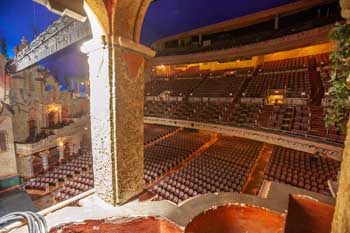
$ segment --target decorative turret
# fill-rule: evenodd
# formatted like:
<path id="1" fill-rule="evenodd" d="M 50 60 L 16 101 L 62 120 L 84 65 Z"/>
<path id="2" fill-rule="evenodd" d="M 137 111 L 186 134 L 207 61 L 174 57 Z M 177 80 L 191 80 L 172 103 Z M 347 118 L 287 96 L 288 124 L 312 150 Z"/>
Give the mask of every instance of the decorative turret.
<path id="1" fill-rule="evenodd" d="M 22 35 L 21 42 L 19 45 L 15 46 L 15 48 L 13 50 L 15 54 L 16 55 L 28 45 L 28 43 L 24 35 L 23 37 Z"/>

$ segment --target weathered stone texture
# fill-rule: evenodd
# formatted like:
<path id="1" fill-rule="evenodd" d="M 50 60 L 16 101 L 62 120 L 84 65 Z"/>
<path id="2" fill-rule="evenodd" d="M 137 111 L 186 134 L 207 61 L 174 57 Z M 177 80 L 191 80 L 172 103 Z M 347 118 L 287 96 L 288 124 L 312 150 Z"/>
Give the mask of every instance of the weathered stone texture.
<path id="1" fill-rule="evenodd" d="M 332 226 L 332 233 L 350 233 L 350 119 L 347 126 L 347 135 L 345 141 L 345 145 L 343 154 L 343 158 L 341 166 L 341 170 L 339 180 L 339 188 L 337 196 L 337 200 L 335 212 L 333 219 Z"/>
<path id="2" fill-rule="evenodd" d="M 143 147 L 144 130 L 143 126 L 144 86 L 143 74 L 144 66 L 144 59 L 142 55 L 132 52 L 127 51 L 119 47 L 115 49 L 116 90 L 116 97 L 115 101 L 116 111 L 116 131 L 117 171 L 116 171 L 118 182 L 118 201 L 123 202 L 143 190 Z"/>
<path id="3" fill-rule="evenodd" d="M 10 116 L 0 116 L 0 132 L 5 134 L 6 140 L 6 147 L 7 147 L 5 151 L 0 151 L 0 179 L 3 178 L 10 176 L 17 175 L 17 170 L 16 159 L 14 143 L 13 142 L 14 140 L 12 124 L 12 120 Z"/>

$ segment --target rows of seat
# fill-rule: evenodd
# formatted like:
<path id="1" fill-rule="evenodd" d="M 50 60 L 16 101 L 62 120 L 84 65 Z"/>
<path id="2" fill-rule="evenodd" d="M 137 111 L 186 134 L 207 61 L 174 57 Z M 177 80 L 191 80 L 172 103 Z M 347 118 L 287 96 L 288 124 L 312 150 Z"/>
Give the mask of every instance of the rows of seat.
<path id="1" fill-rule="evenodd" d="M 156 195 L 155 200 L 169 200 L 175 203 L 179 203 L 189 198 L 200 194 L 220 192 L 242 192 L 248 177 L 262 147 L 262 143 L 257 142 L 246 139 L 225 136 L 221 136 L 216 143 L 212 145 L 206 150 L 188 163 L 185 167 L 168 176 L 149 190 Z"/>
<path id="2" fill-rule="evenodd" d="M 229 76 L 225 77 L 217 77 L 209 78 L 205 79 L 201 85 L 192 92 L 194 93 L 190 96 L 199 97 L 236 97 L 239 93 L 246 79 L 246 77 L 242 76 L 237 77 L 233 76 Z"/>
<path id="3" fill-rule="evenodd" d="M 27 182 L 24 187 L 26 188 L 24 189 L 30 189 L 43 191 L 48 192 L 49 188 L 49 183 L 45 182 L 37 181 L 29 181 L 31 182 Z"/>
<path id="4" fill-rule="evenodd" d="M 145 148 L 144 153 L 144 180 L 146 184 L 151 183 L 164 174 L 169 170 L 177 166 L 186 159 L 194 152 L 205 143 L 210 139 L 209 135 L 202 133 L 192 132 L 185 130 L 173 135 L 149 147 Z"/>
<path id="5" fill-rule="evenodd" d="M 279 89 L 286 90 L 287 97 L 294 98 L 305 98 L 309 97 L 310 89 L 310 85 L 308 77 L 308 73 L 303 71 L 301 72 L 297 72 L 277 73 L 269 74 L 265 73 L 261 73 L 255 77 L 251 79 L 244 93 L 244 97 L 258 97 L 262 98 L 266 96 L 268 90 L 275 89 Z"/>
<path id="6" fill-rule="evenodd" d="M 173 132 L 177 129 L 176 127 L 168 126 L 156 125 L 148 124 L 144 124 L 144 143 L 145 145 L 151 142 L 169 134 Z"/>
<path id="7" fill-rule="evenodd" d="M 326 107 L 316 106 L 311 106 L 310 109 L 310 133 L 317 136 L 333 138 L 333 139 L 341 141 L 345 140 L 345 136 L 343 131 L 342 133 L 341 131 L 336 125 L 330 126 L 327 129 L 325 125 L 325 120 L 326 112 L 328 108 L 331 108 L 331 106 Z"/>
<path id="8" fill-rule="evenodd" d="M 155 79 L 145 84 L 145 95 L 153 96 L 157 96 L 163 93 L 163 92 L 167 92 L 171 96 L 186 96 L 192 92 L 195 88 L 199 86 L 202 81 L 202 77 L 195 77 L 191 78 L 181 78 L 159 79 Z"/>
<path id="9" fill-rule="evenodd" d="M 267 95 L 267 90 L 276 89 L 282 89 L 286 91 L 286 98 L 311 98 L 311 89 L 317 89 L 318 83 L 315 87 L 310 85 L 310 75 L 308 69 L 312 70 L 316 67 L 322 67 L 328 65 L 328 54 L 320 54 L 316 55 L 265 62 L 262 66 L 258 67 L 257 72 L 253 72 L 253 68 L 239 69 L 233 70 L 226 74 L 232 74 L 228 76 L 220 75 L 216 76 L 210 75 L 202 76 L 198 75 L 193 77 L 181 78 L 154 79 L 145 85 L 145 96 L 158 96 L 162 93 L 168 92 L 169 96 L 196 97 L 238 97 L 242 92 L 244 97 L 257 97 L 262 98 Z M 245 88 L 245 82 L 250 82 Z M 251 79 L 247 76 L 253 76 Z"/>
<path id="10" fill-rule="evenodd" d="M 337 180 L 337 173 L 340 168 L 340 162 L 327 158 L 325 158 L 307 153 L 277 146 L 274 146 L 272 154 L 264 173 L 264 179 L 280 182 L 323 194 L 329 195 L 330 194 L 327 183 L 328 180 Z"/>
<path id="11" fill-rule="evenodd" d="M 174 110 L 177 108 L 178 104 L 178 102 L 162 101 L 163 102 L 157 101 L 146 101 L 144 105 L 144 112 L 145 116 L 158 117 L 161 113 L 164 118 L 171 118 L 172 115 Z"/>
<path id="12" fill-rule="evenodd" d="M 39 176 L 28 181 L 24 186 L 26 190 L 32 190 L 49 191 L 50 186 L 54 188 L 63 183 L 84 172 L 88 171 L 92 169 L 92 158 L 90 154 L 88 155 L 79 154 L 77 157 L 67 160 L 63 163 L 58 165 L 52 169 L 45 173 Z"/>
<path id="13" fill-rule="evenodd" d="M 94 187 L 94 183 L 92 171 L 87 171 L 80 175 L 75 177 L 74 178 L 70 180 L 65 182 L 64 184 L 58 191 L 54 196 L 55 200 L 58 201 L 62 201 L 66 200 L 83 192 L 87 191 L 92 188 Z"/>
<path id="14" fill-rule="evenodd" d="M 324 120 L 326 110 L 322 107 L 311 106 L 307 105 L 268 105 L 256 104 L 234 103 L 196 102 L 181 101 L 179 102 L 172 102 L 154 101 L 146 104 L 148 107 L 148 111 L 145 111 L 145 115 L 148 116 L 195 121 L 210 123 L 215 123 L 227 125 L 237 124 L 270 129 L 275 129 L 302 135 L 308 134 L 323 137 L 328 137 L 333 140 L 338 141 L 344 140 L 344 135 L 337 126 L 326 128 Z"/>
<path id="15" fill-rule="evenodd" d="M 311 60 L 311 56 L 303 56 L 305 57 L 300 57 L 285 59 L 280 60 L 270 61 L 264 63 L 261 69 L 266 72 L 279 71 L 284 70 L 282 71 L 289 70 L 300 69 L 305 68 L 308 66 L 308 62 L 310 58 Z"/>
<path id="16" fill-rule="evenodd" d="M 251 126 L 256 125 L 257 117 L 258 116 L 261 105 L 257 104 L 245 104 L 233 103 L 235 104 L 228 106 L 230 107 L 225 107 L 225 112 L 223 115 L 222 123 L 227 124 L 231 124 L 231 123 L 243 125 L 249 125 Z"/>

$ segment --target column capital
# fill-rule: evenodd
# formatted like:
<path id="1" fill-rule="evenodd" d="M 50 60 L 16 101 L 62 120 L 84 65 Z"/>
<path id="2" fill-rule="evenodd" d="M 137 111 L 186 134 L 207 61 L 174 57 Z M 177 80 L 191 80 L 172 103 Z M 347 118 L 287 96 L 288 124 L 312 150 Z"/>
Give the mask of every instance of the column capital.
<path id="1" fill-rule="evenodd" d="M 47 150 L 39 152 L 39 156 L 42 157 L 48 157 L 50 152 L 48 151 L 50 150 Z"/>
<path id="2" fill-rule="evenodd" d="M 65 147 L 64 145 L 57 145 L 57 149 L 59 152 L 64 151 Z"/>
<path id="3" fill-rule="evenodd" d="M 151 58 L 155 56 L 156 54 L 156 52 L 150 48 L 141 44 L 128 39 L 124 38 L 120 36 L 112 36 L 111 39 L 113 45 L 119 47 L 135 52 L 143 55 L 146 57 Z"/>
<path id="4" fill-rule="evenodd" d="M 116 36 L 112 35 L 113 36 L 103 36 L 98 38 L 94 38 L 86 42 L 82 45 L 81 50 L 82 52 L 87 54 L 94 51 L 101 49 L 105 49 L 109 47 L 118 47 L 129 50 L 133 52 L 139 53 L 148 58 L 151 58 L 155 56 L 156 52 L 150 48 L 141 44 L 120 36 Z"/>
<path id="5" fill-rule="evenodd" d="M 33 162 L 34 160 L 33 156 L 31 155 L 30 155 L 26 157 L 27 161 L 29 162 Z"/>

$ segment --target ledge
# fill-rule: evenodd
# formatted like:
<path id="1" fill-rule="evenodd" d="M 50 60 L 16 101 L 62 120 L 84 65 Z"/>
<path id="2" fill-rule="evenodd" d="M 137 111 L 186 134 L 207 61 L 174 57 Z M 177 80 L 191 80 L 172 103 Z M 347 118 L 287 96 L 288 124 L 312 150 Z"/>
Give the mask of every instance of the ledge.
<path id="1" fill-rule="evenodd" d="M 322 43 L 329 41 L 328 34 L 332 27 L 333 29 L 333 24 L 325 26 L 294 34 L 281 37 L 276 39 L 272 39 L 260 42 L 227 49 L 216 50 L 207 52 L 203 52 L 193 53 L 182 55 L 178 55 L 160 56 L 152 59 L 152 66 L 161 65 L 184 64 L 190 63 L 201 62 L 205 62 L 217 60 L 232 59 L 233 57 L 246 56 L 253 56 L 266 54 L 298 48 Z"/>
<path id="2" fill-rule="evenodd" d="M 343 148 L 342 147 L 320 142 L 306 138 L 288 136 L 288 135 L 277 134 L 272 132 L 265 132 L 261 130 L 255 129 L 247 129 L 234 126 L 230 126 L 207 123 L 198 122 L 182 120 L 151 117 L 145 117 L 144 120 L 145 123 L 157 124 L 166 125 L 204 130 L 211 131 L 219 133 L 223 133 L 229 135 L 246 138 L 253 140 L 259 141 L 281 146 L 288 148 L 306 152 L 309 153 L 315 153 L 316 151 L 320 151 L 322 156 L 328 157 L 336 160 L 341 161 L 342 157 Z"/>
<path id="3" fill-rule="evenodd" d="M 82 222 L 86 220 L 93 220 L 130 218 L 151 217 L 158 217 L 169 221 L 182 229 L 192 221 L 198 215 L 208 210 L 222 206 L 230 206 L 234 205 L 255 207 L 265 209 L 274 213 L 281 214 L 285 214 L 288 210 L 288 205 L 291 194 L 301 194 L 304 196 L 327 204 L 334 205 L 334 199 L 319 194 L 293 187 L 288 185 L 271 182 L 268 191 L 267 198 L 256 196 L 237 193 L 213 193 L 201 195 L 187 200 L 177 205 L 167 201 L 148 201 L 142 202 L 134 200 L 121 206 L 113 206 L 105 202 L 94 193 L 94 190 L 90 190 L 75 197 L 39 212 L 40 214 L 45 215 L 49 229 L 65 224 Z M 18 221 L 0 230 L 0 233 L 11 231 L 12 232 L 25 232 L 25 226 Z M 79 200 L 79 207 L 69 207 L 68 205 Z"/>

